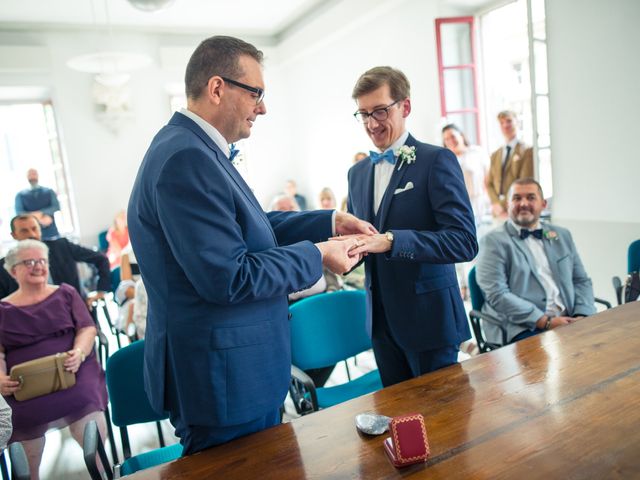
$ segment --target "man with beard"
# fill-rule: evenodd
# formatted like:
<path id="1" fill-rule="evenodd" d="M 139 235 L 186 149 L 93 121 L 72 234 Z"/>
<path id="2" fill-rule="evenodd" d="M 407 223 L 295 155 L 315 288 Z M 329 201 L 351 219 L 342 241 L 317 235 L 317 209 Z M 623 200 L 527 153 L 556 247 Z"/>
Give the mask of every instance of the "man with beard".
<path id="1" fill-rule="evenodd" d="M 584 268 L 569 231 L 558 226 L 539 223 L 540 214 L 546 205 L 540 184 L 532 178 L 515 180 L 509 191 L 508 200 L 509 221 L 482 238 L 476 267 L 478 283 L 486 298 L 482 311 L 501 320 L 509 343 L 575 322 L 579 318 L 596 313 L 591 281 Z M 503 343 L 500 327 L 484 321 L 483 325 L 488 342 Z"/>

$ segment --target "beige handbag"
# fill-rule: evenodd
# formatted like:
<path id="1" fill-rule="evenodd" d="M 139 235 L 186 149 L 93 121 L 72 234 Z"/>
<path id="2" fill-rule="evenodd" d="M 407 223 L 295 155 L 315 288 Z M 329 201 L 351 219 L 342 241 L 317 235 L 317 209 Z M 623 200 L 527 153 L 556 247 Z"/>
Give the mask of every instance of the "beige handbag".
<path id="1" fill-rule="evenodd" d="M 64 362 L 68 355 L 66 352 L 51 355 L 14 365 L 11 369 L 9 379 L 20 382 L 21 388 L 14 393 L 14 396 L 17 401 L 22 401 L 26 400 L 69 388 L 75 385 L 76 381 L 76 374 L 65 370 L 64 366 Z"/>

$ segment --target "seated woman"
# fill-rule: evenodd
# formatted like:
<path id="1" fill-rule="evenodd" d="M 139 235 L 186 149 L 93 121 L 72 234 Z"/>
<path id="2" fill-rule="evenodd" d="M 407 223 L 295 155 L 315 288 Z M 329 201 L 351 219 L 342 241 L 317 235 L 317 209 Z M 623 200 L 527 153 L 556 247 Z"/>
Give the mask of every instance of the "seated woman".
<path id="1" fill-rule="evenodd" d="M 4 267 L 19 284 L 18 290 L 0 301 L 0 391 L 12 409 L 13 431 L 9 443 L 18 441 L 22 443 L 27 456 L 32 479 L 39 479 L 39 467 L 45 443 L 45 434 L 48 429 L 69 426 L 72 436 L 82 447 L 84 427 L 87 422 L 95 420 L 103 437 L 106 427 L 103 413 L 107 403 L 107 396 L 104 373 L 98 364 L 94 350 L 96 327 L 82 299 L 74 288 L 64 283 L 59 287 L 48 284 L 48 249 L 45 244 L 35 240 L 22 240 L 7 253 Z M 68 356 L 64 363 L 66 370 L 76 374 L 76 383 L 73 387 L 18 402 L 13 395 L 20 388 L 19 382 L 10 380 L 8 373 L 14 365 L 65 351 Z"/>
<path id="2" fill-rule="evenodd" d="M 109 260 L 111 269 L 113 269 L 119 265 L 122 252 L 129 243 L 129 237 L 126 213 L 124 210 L 117 213 L 114 219 L 113 224 L 108 230 L 106 238 L 108 243 L 108 249 L 106 254 Z"/>

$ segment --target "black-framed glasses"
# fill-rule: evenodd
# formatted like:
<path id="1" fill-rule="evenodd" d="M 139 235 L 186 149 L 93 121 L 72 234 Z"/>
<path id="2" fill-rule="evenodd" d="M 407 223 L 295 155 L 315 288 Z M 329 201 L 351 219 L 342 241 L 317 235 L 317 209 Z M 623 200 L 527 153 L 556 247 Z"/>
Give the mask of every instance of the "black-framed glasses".
<path id="1" fill-rule="evenodd" d="M 21 264 L 25 266 L 29 269 L 31 269 L 35 267 L 35 265 L 39 265 L 42 267 L 46 267 L 44 266 L 48 265 L 48 260 L 45 258 L 41 258 L 37 259 L 27 259 L 19 262 L 18 261 L 16 265 Z"/>
<path id="2" fill-rule="evenodd" d="M 389 114 L 388 110 L 395 105 L 401 101 L 398 100 L 385 107 L 377 108 L 370 112 L 358 111 L 353 114 L 357 121 L 361 123 L 367 123 L 370 117 L 372 117 L 379 122 L 383 121 L 387 119 Z"/>
<path id="3" fill-rule="evenodd" d="M 259 105 L 264 99 L 265 93 L 264 89 L 257 87 L 253 87 L 229 78 L 221 77 L 224 81 L 243 89 L 249 91 L 255 95 L 256 105 Z"/>

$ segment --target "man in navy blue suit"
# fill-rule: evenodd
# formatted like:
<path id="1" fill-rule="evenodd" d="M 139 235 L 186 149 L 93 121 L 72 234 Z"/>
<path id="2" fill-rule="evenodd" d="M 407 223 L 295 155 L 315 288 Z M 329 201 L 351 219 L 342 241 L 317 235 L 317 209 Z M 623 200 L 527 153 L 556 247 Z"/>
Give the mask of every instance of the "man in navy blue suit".
<path id="1" fill-rule="evenodd" d="M 355 164 L 349 171 L 349 210 L 358 217 L 370 221 L 382 233 L 358 239 L 363 245 L 352 250 L 352 254 L 369 254 L 365 260 L 369 321 L 374 352 L 384 386 L 388 386 L 457 362 L 458 344 L 471 337 L 456 279 L 454 263 L 472 261 L 478 250 L 473 215 L 460 167 L 455 157 L 449 150 L 416 141 L 405 128 L 405 121 L 411 110 L 409 82 L 403 73 L 390 67 L 376 67 L 366 72 L 358 79 L 352 94 L 358 108 L 355 117 L 364 124 L 365 130 L 378 151 L 371 153 L 369 158 Z"/>
<path id="2" fill-rule="evenodd" d="M 290 379 L 290 349 L 287 294 L 308 288 L 321 277 L 323 264 L 339 274 L 351 269 L 359 257 L 347 254 L 358 242 L 352 238 L 346 242 L 324 241 L 333 234 L 375 233 L 373 226 L 348 214 L 329 211 L 264 213 L 258 202 L 231 162 L 234 154 L 228 145 L 250 135 L 250 130 L 257 117 L 266 113 L 261 62 L 263 53 L 244 41 L 230 37 L 212 37 L 202 42 L 191 56 L 185 75 L 187 108 L 175 114 L 153 139 L 138 172 L 129 203 L 128 220 L 130 236 L 148 295 L 148 313 L 145 343 L 145 390 L 155 411 L 168 411 L 187 455 L 279 423 L 279 406 L 284 402 Z"/>

